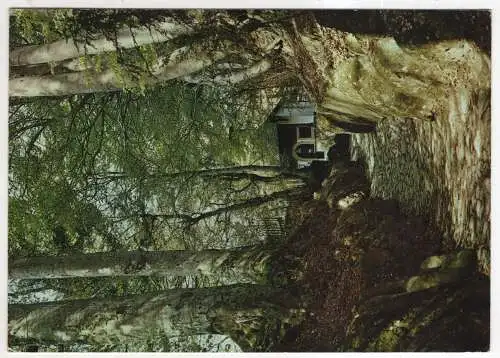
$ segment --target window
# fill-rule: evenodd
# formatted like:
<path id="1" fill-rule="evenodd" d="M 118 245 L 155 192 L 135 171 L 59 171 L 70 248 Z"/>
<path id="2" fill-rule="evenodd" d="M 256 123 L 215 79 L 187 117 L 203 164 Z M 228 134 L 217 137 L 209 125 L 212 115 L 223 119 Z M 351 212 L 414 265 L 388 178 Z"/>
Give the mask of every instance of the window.
<path id="1" fill-rule="evenodd" d="M 298 138 L 311 138 L 312 136 L 312 130 L 310 126 L 299 126 L 298 129 Z"/>

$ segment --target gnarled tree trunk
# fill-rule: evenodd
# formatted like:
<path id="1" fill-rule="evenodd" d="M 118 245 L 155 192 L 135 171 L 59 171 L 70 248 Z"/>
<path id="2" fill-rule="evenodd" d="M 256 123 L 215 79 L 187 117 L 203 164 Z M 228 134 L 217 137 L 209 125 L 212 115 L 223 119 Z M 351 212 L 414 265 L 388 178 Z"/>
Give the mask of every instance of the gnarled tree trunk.
<path id="1" fill-rule="evenodd" d="M 177 289 L 152 294 L 110 298 L 54 302 L 25 305 L 19 304 L 9 305 L 9 335 L 15 338 L 37 340 L 44 342 L 69 342 L 82 341 L 96 344 L 121 343 L 136 339 L 144 339 L 157 335 L 172 337 L 212 333 L 229 335 L 244 351 L 266 350 L 271 343 L 283 335 L 288 328 L 295 325 L 301 320 L 304 313 L 300 296 L 296 292 L 266 286 L 241 284 L 237 285 L 208 288 L 186 289 Z"/>
<path id="2" fill-rule="evenodd" d="M 275 23 L 272 31 L 262 27 L 250 32 L 246 36 L 249 43 L 262 52 L 261 58 L 255 58 L 233 76 L 222 82 L 234 83 L 274 69 L 265 58 L 282 60 L 295 71 L 290 71 L 290 76 L 298 76 L 320 106 L 318 112 L 320 118 L 356 123 L 376 122 L 384 118 L 397 116 L 425 119 L 432 118 L 443 111 L 443 101 L 458 88 L 470 90 L 490 88 L 490 58 L 470 41 L 446 41 L 409 48 L 399 45 L 392 37 L 357 35 L 320 26 L 312 17 L 293 20 L 291 30 Z M 113 78 L 112 72 L 90 76 L 89 85 L 79 78 L 80 74 L 17 78 L 9 80 L 9 96 L 47 96 L 117 89 L 122 87 Z M 230 55 L 226 42 L 222 41 L 214 48 L 221 48 L 222 52 L 210 50 L 203 44 L 196 44 L 197 51 L 183 55 L 184 60 L 173 65 L 170 60 L 164 60 L 168 65 L 157 65 L 156 78 L 150 78 L 151 83 L 182 77 L 207 67 L 217 60 Z M 213 81 L 219 82 L 226 77 L 215 74 Z M 29 91 L 21 89 L 28 84 L 36 88 Z M 203 51 L 199 46 L 204 45 Z"/>

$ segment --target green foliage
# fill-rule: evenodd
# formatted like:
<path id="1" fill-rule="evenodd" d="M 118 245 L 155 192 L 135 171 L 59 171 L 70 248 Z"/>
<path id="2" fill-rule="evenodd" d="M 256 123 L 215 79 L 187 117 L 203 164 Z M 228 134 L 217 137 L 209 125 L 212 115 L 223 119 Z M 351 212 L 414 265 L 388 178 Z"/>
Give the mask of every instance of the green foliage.
<path id="1" fill-rule="evenodd" d="M 53 100 L 41 98 L 11 108 L 10 127 L 10 252 L 21 255 L 38 253 L 57 252 L 53 242 L 53 229 L 59 226 L 63 227 L 71 244 L 81 243 L 84 235 L 84 249 L 93 251 L 121 247 L 136 248 L 141 224 L 140 216 L 143 211 L 169 213 L 173 210 L 195 214 L 282 188 L 282 183 L 259 185 L 246 180 L 230 181 L 210 180 L 189 176 L 174 180 L 165 178 L 164 174 L 246 164 L 277 164 L 278 160 L 273 128 L 261 125 L 263 118 L 244 110 L 245 106 L 218 89 L 173 83 L 153 89 L 149 89 L 142 95 L 124 92 L 65 97 Z M 241 236 L 246 232 L 226 216 L 222 216 L 208 226 L 204 225 L 186 232 L 172 229 L 173 223 L 161 223 L 155 227 L 161 239 L 155 247 L 165 247 L 164 230 L 168 231 L 172 248 L 187 247 L 180 242 L 190 238 L 189 248 L 201 243 L 195 237 L 202 236 L 207 245 L 218 241 L 220 246 L 226 239 L 221 237 L 220 229 Z M 257 218 L 247 214 L 249 224 Z M 120 173 L 121 177 L 114 177 L 114 173 Z"/>
<path id="2" fill-rule="evenodd" d="M 97 55 L 86 55 L 79 58 L 79 64 L 89 78 L 93 72 L 100 73 L 103 69 L 111 68 L 116 75 L 123 88 L 138 93 L 144 93 L 147 81 L 152 71 L 152 67 L 157 61 L 157 47 L 165 47 L 161 44 L 138 46 L 134 48 L 125 50 L 119 48 L 117 40 L 118 31 L 127 27 L 131 28 L 140 27 L 153 28 L 157 22 L 162 20 L 170 13 L 166 11 L 95 9 L 90 10 L 78 9 L 19 9 L 14 11 L 10 28 L 11 38 L 10 42 L 11 48 L 27 45 L 47 44 L 62 39 L 73 41 L 77 47 L 82 47 L 85 54 L 90 42 L 96 38 L 103 37 L 116 44 L 118 51 Z M 57 67 L 57 63 L 50 63 L 51 72 Z"/>
<path id="3" fill-rule="evenodd" d="M 10 41 L 12 46 L 18 46 L 22 44 L 36 44 L 49 43 L 60 39 L 69 37 L 73 31 L 74 27 L 74 18 L 73 9 L 18 9 L 14 11 L 14 15 L 11 19 L 11 32 L 12 36 Z"/>
<path id="4" fill-rule="evenodd" d="M 81 56 L 78 67 L 85 69 L 87 76 L 110 69 L 116 74 L 125 90 L 120 92 L 36 99 L 11 104 L 9 114 L 9 254 L 14 257 L 128 249 L 169 249 L 221 247 L 249 244 L 257 241 L 259 219 L 277 211 L 274 203 L 242 211 L 237 215 L 223 214 L 189 227 L 176 220 L 150 220 L 149 233 L 145 230 L 147 214 L 177 214 L 196 215 L 282 189 L 287 184 L 279 180 L 272 183 L 255 183 L 246 178 L 233 180 L 202 177 L 195 174 L 169 178 L 168 174 L 242 165 L 276 165 L 278 160 L 274 128 L 262 125 L 268 110 L 255 90 L 236 96 L 232 90 L 173 82 L 152 88 L 147 86 L 157 59 L 172 51 L 170 45 L 155 44 L 93 56 Z M 179 20 L 194 18 L 213 27 L 218 26 L 215 12 L 172 13 L 136 10 L 117 12 L 113 10 L 48 9 L 44 10 L 19 10 L 11 20 L 11 47 L 41 44 L 69 38 L 84 43 L 101 36 L 116 42 L 116 30 L 125 26 L 151 25 L 168 14 Z M 137 294 L 176 287 L 195 287 L 212 285 L 238 279 L 234 277 L 209 280 L 205 277 L 187 278 L 170 277 L 162 278 L 139 277 L 126 279 L 112 277 L 102 279 L 40 280 L 40 289 L 54 289 L 69 299 Z M 140 346 L 89 348 L 100 351 L 135 350 L 157 351 L 201 350 L 201 338 L 186 337 L 167 342 L 154 338 Z M 61 64 L 50 64 L 51 71 L 61 71 Z M 224 345 L 215 350 L 230 349 Z"/>
<path id="5" fill-rule="evenodd" d="M 100 36 L 104 36 L 113 41 L 116 37 L 116 31 L 121 28 L 126 27 L 152 26 L 171 14 L 171 10 L 123 9 L 87 9 L 65 8 L 37 9 L 22 8 L 14 10 L 14 14 L 11 18 L 10 30 L 11 36 L 10 43 L 12 47 L 30 44 L 38 44 L 49 43 L 61 39 L 71 38 L 85 43 Z"/>

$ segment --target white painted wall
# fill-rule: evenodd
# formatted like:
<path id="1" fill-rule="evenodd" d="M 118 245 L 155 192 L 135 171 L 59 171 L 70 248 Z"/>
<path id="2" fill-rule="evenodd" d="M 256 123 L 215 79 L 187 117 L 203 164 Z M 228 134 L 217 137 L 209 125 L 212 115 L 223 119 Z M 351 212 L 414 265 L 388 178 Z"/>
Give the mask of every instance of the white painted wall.
<path id="1" fill-rule="evenodd" d="M 314 112 L 316 111 L 316 107 L 314 104 L 307 102 L 300 102 L 300 103 L 284 106 L 277 111 L 275 115 L 278 119 L 278 123 L 283 124 L 310 124 L 314 122 Z"/>

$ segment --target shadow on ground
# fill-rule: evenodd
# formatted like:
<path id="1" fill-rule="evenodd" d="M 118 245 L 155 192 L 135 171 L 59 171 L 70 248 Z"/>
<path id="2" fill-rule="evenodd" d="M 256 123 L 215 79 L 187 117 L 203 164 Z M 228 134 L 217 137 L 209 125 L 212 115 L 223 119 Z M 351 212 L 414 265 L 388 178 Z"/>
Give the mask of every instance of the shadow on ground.
<path id="1" fill-rule="evenodd" d="M 458 254 L 441 245 L 441 236 L 438 230 L 422 217 L 403 213 L 396 201 L 368 198 L 369 184 L 359 163 L 340 163 L 335 165 L 330 176 L 324 184 L 319 200 L 310 200 L 296 205 L 288 214 L 288 224 L 291 231 L 290 245 L 301 257 L 305 268 L 301 283 L 312 296 L 307 318 L 300 326 L 290 330 L 281 343 L 273 350 L 282 351 L 483 351 L 489 348 L 489 278 L 478 273 L 475 255 L 465 251 Z M 338 197 L 362 191 L 366 194 L 350 207 L 342 210 L 337 207 Z M 422 262 L 431 255 L 447 259 L 433 267 L 421 267 Z"/>

